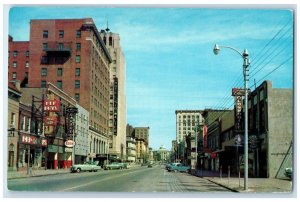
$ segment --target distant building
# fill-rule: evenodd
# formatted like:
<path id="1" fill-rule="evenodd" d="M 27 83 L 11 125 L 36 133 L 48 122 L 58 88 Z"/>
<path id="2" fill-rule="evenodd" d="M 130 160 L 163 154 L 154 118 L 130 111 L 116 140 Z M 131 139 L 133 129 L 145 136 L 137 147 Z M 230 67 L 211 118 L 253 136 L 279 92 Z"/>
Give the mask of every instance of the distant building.
<path id="1" fill-rule="evenodd" d="M 163 146 L 161 146 L 157 151 L 158 155 L 159 155 L 162 162 L 167 162 L 169 159 L 170 155 L 170 151 L 169 151 Z"/>
<path id="2" fill-rule="evenodd" d="M 181 144 L 181 150 L 180 148 L 179 151 L 179 157 L 180 161 L 181 161 L 188 164 L 189 165 L 194 169 L 196 166 L 196 133 L 199 135 L 204 123 L 203 112 L 203 110 L 177 110 L 175 111 L 176 117 L 176 141 Z M 184 147 L 188 149 L 186 150 L 185 148 L 185 152 L 184 154 L 184 149 L 182 149 Z M 186 143 L 187 138 L 189 141 Z M 190 136 L 190 138 L 186 137 Z M 197 139 L 198 143 L 199 139 Z M 185 144 L 185 146 L 183 145 L 182 144 Z"/>
<path id="3" fill-rule="evenodd" d="M 133 163 L 136 162 L 136 158 L 137 154 L 136 150 L 137 150 L 136 140 L 135 139 L 131 137 L 127 137 L 126 141 L 127 147 L 126 146 L 127 150 L 127 162 Z"/>

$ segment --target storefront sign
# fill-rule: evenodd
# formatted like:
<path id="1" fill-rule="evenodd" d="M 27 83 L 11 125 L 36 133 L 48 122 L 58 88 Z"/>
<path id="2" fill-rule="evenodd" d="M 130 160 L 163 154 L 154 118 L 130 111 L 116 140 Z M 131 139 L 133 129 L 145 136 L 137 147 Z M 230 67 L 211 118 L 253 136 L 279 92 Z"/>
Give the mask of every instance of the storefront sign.
<path id="1" fill-rule="evenodd" d="M 75 146 L 75 142 L 72 140 L 68 140 L 66 141 L 65 142 L 65 146 L 71 148 Z"/>
<path id="2" fill-rule="evenodd" d="M 69 147 L 65 148 L 65 152 L 68 153 L 72 153 L 73 152 L 73 148 L 67 148 Z"/>
<path id="3" fill-rule="evenodd" d="M 22 143 L 27 144 L 31 144 L 32 145 L 37 144 L 37 137 L 29 135 L 23 134 L 21 134 L 21 139 Z"/>
<path id="4" fill-rule="evenodd" d="M 57 125 L 58 121 L 57 116 L 46 116 L 44 120 L 45 125 L 52 126 L 53 126 Z"/>
<path id="5" fill-rule="evenodd" d="M 203 128 L 203 147 L 206 148 L 207 148 L 207 132 L 208 128 L 207 125 L 204 125 Z"/>
<path id="6" fill-rule="evenodd" d="M 44 100 L 44 111 L 51 112 L 59 112 L 60 110 L 60 101 L 58 100 Z"/>

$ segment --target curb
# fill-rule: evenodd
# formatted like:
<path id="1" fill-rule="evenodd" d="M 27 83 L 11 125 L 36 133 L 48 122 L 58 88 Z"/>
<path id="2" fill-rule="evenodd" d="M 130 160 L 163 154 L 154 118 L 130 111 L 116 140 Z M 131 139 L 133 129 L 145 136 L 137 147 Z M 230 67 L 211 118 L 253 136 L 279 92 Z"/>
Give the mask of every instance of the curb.
<path id="1" fill-rule="evenodd" d="M 218 185 L 229 190 L 233 192 L 239 193 L 241 192 L 237 190 L 224 185 L 220 183 L 218 183 L 212 180 L 205 178 L 202 179 L 206 179 L 208 181 Z"/>
<path id="2" fill-rule="evenodd" d="M 69 172 L 58 172 L 56 173 L 48 173 L 44 174 L 30 175 L 24 175 L 17 177 L 8 177 L 7 175 L 7 180 L 18 179 L 26 178 L 37 177 L 47 176 L 51 175 L 64 174 L 71 173 Z"/>
<path id="3" fill-rule="evenodd" d="M 220 183 L 218 183 L 205 177 L 201 177 L 193 174 L 190 174 L 193 176 L 204 179 L 208 181 L 218 185 L 229 190 L 233 192 L 239 193 L 241 192 L 237 190 L 224 185 Z"/>

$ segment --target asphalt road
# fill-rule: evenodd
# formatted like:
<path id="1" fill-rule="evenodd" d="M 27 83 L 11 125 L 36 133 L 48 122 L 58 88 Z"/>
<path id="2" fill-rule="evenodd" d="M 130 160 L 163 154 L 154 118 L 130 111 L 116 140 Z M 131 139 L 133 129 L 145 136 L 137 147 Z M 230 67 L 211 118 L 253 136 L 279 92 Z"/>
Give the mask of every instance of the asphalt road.
<path id="1" fill-rule="evenodd" d="M 124 170 L 103 170 L 96 172 L 91 172 L 71 173 L 27 178 L 8 180 L 7 184 L 9 191 L 33 191 L 66 192 L 139 192 L 143 193 L 148 192 L 196 192 L 230 192 L 230 190 L 219 186 L 204 179 L 193 176 L 186 173 L 181 173 L 167 172 L 162 166 L 157 165 L 151 168 L 143 167 L 136 167 Z"/>

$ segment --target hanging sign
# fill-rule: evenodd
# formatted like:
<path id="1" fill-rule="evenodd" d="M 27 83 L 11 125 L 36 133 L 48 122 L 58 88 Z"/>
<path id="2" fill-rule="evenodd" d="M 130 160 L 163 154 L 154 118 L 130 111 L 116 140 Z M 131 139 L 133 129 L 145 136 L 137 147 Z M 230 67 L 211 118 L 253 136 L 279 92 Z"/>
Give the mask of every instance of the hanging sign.
<path id="1" fill-rule="evenodd" d="M 51 112 L 59 112 L 60 110 L 60 101 L 58 100 L 44 100 L 44 111 Z"/>
<path id="2" fill-rule="evenodd" d="M 68 140 L 66 141 L 65 142 L 65 146 L 71 148 L 75 146 L 75 142 L 72 140 Z"/>

